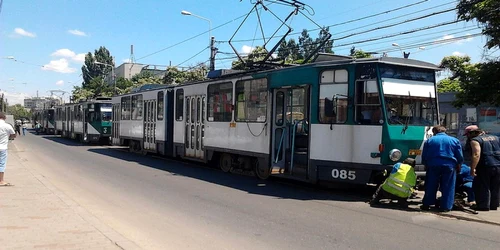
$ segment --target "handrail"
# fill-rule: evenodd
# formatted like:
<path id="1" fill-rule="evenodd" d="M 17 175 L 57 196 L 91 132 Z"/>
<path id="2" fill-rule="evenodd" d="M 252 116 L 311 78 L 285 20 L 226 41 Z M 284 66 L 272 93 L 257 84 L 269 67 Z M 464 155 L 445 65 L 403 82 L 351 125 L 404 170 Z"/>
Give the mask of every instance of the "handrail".
<path id="1" fill-rule="evenodd" d="M 285 134 L 285 131 L 283 131 L 282 134 L 279 145 L 278 149 L 277 153 L 278 152 L 276 155 L 274 163 L 277 163 L 278 162 L 279 154 L 281 153 L 281 149 Z"/>
<path id="2" fill-rule="evenodd" d="M 295 119 L 292 130 L 292 135 L 291 152 L 290 169 L 290 174 L 293 175 L 294 156 L 295 146 L 295 140 L 297 127 L 299 123 Z"/>

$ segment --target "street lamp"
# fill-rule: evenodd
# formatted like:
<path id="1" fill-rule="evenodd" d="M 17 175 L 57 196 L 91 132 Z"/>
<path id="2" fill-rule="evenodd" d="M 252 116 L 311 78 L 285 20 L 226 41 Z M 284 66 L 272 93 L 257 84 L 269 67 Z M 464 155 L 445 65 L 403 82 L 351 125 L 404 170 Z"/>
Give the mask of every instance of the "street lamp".
<path id="1" fill-rule="evenodd" d="M 211 35 L 211 28 L 212 30 L 211 20 L 207 18 L 193 14 L 192 13 L 188 11 L 182 10 L 181 13 L 183 15 L 189 16 L 193 16 L 203 20 L 208 21 L 209 25 L 209 38 L 210 56 L 210 70 L 214 70 L 215 65 L 214 67 L 215 48 L 213 48 L 213 38 Z"/>
<path id="2" fill-rule="evenodd" d="M 94 64 L 107 66 L 111 67 L 112 71 L 111 73 L 112 75 L 112 79 L 114 87 L 114 94 L 116 94 L 117 93 L 116 88 L 116 81 L 114 73 L 114 66 L 110 64 L 98 62 L 99 61 L 95 61 Z"/>
<path id="3" fill-rule="evenodd" d="M 397 47 L 398 47 L 400 51 L 404 58 L 404 54 L 401 48 L 398 43 L 392 43 L 392 46 Z"/>

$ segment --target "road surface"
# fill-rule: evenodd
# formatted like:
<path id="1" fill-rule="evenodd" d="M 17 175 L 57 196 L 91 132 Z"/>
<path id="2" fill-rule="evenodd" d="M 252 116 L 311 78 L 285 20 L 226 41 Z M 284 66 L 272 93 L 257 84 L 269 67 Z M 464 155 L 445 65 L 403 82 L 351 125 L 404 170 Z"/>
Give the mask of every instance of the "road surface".
<path id="1" fill-rule="evenodd" d="M 144 249 L 367 249 L 498 249 L 500 245 L 500 227 L 489 225 L 443 218 L 431 214 L 370 207 L 365 203 L 366 197 L 353 196 L 347 191 L 334 192 L 293 185 L 274 180 L 260 181 L 253 177 L 230 174 L 195 164 L 137 155 L 103 146 L 90 146 L 54 136 L 29 135 L 15 139 L 22 151 L 18 153 L 33 167 L 44 175 L 46 179 L 103 222 Z"/>

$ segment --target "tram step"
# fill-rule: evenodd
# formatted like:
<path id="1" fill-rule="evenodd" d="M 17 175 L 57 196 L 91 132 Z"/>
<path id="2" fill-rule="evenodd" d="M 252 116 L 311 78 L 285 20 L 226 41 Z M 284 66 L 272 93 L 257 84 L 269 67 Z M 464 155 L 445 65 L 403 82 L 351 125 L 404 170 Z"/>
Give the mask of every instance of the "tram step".
<path id="1" fill-rule="evenodd" d="M 294 163 L 297 164 L 303 165 L 307 166 L 308 161 L 308 157 L 307 152 L 295 152 L 294 157 Z"/>

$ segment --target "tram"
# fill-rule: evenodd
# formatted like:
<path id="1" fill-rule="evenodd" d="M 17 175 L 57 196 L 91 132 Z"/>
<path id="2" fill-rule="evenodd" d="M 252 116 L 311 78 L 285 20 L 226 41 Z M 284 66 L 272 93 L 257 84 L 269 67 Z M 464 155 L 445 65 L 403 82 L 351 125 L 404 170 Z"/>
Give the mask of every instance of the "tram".
<path id="1" fill-rule="evenodd" d="M 78 103 L 70 103 L 55 107 L 55 133 L 67 138 L 76 139 L 81 142 L 100 143 L 109 143 L 111 132 L 112 117 L 111 98 L 100 97 L 93 100 L 82 101 Z"/>
<path id="2" fill-rule="evenodd" d="M 438 112 L 435 71 L 440 70 L 436 65 L 412 59 L 384 57 L 380 58 L 358 59 L 330 56 L 321 54 L 314 63 L 275 69 L 225 73 L 224 69 L 211 72 L 209 80 L 138 91 L 112 98 L 113 122 L 112 145 L 128 145 L 131 151 L 158 154 L 203 162 L 216 162 L 225 173 L 235 169 L 253 170 L 258 178 L 263 179 L 274 176 L 314 183 L 344 182 L 360 184 L 380 182 L 393 164 L 407 157 L 417 158 L 417 172 L 422 173 L 421 153 L 424 142 L 432 135 L 430 128 L 438 122 Z"/>
<path id="3" fill-rule="evenodd" d="M 32 121 L 39 123 L 40 125 L 40 132 L 47 134 L 54 134 L 55 132 L 55 111 L 54 106 L 50 105 L 50 106 L 47 105 L 40 109 L 34 111 Z"/>

